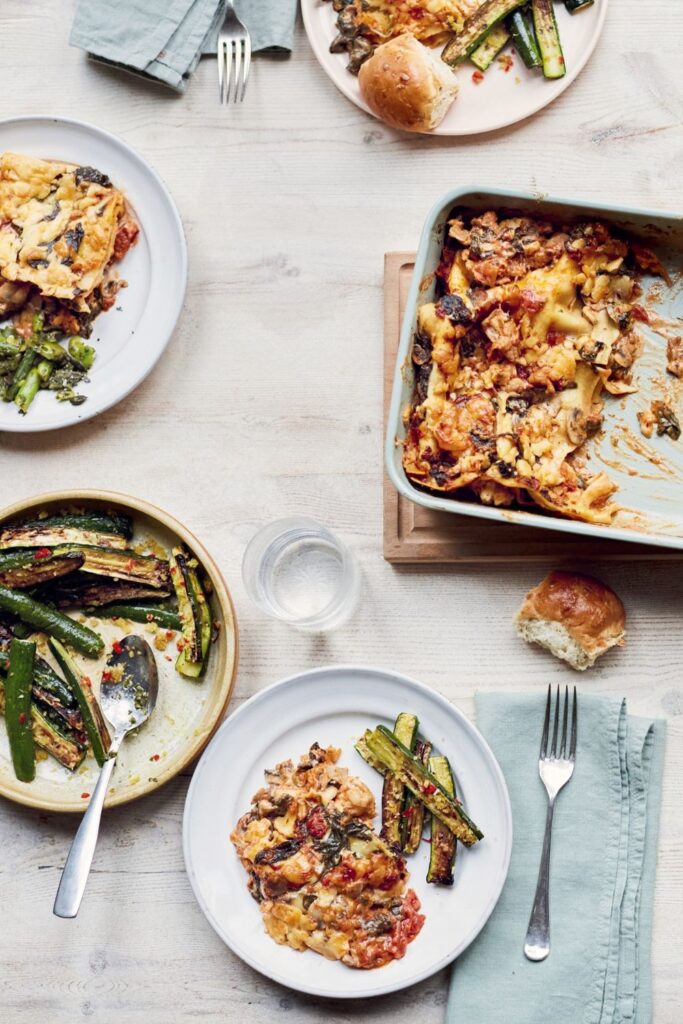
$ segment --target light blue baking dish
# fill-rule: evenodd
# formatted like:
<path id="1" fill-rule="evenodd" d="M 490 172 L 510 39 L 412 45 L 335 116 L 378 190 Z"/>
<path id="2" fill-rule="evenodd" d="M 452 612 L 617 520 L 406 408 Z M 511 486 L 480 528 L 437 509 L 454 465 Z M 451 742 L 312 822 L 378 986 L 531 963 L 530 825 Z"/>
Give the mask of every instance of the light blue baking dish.
<path id="1" fill-rule="evenodd" d="M 404 474 L 401 459 L 405 427 L 402 413 L 411 404 L 414 382 L 411 355 L 418 305 L 433 300 L 435 289 L 435 270 L 439 262 L 448 219 L 454 206 L 471 210 L 502 209 L 552 215 L 569 222 L 586 217 L 598 217 L 653 247 L 673 278 L 673 285 L 657 288 L 660 294 L 646 303 L 665 320 L 678 326 L 678 333 L 683 333 L 683 215 L 658 211 L 593 205 L 574 200 L 535 196 L 520 192 L 469 187 L 448 192 L 429 212 L 421 237 L 402 327 L 393 385 L 385 450 L 386 470 L 393 485 L 406 499 L 430 509 L 570 533 L 683 549 L 683 436 L 676 443 L 666 436 L 646 440 L 640 433 L 636 413 L 648 406 L 653 399 L 666 397 L 683 422 L 683 384 L 666 373 L 666 340 L 643 324 L 639 324 L 645 344 L 633 375 L 638 392 L 625 398 L 605 397 L 603 436 L 586 443 L 593 469 L 603 468 L 620 487 L 614 498 L 622 507 L 611 526 L 581 523 L 539 511 L 500 509 L 485 506 L 458 496 L 448 497 L 428 493 L 413 485 Z M 656 284 L 655 279 L 644 278 L 644 292 Z"/>

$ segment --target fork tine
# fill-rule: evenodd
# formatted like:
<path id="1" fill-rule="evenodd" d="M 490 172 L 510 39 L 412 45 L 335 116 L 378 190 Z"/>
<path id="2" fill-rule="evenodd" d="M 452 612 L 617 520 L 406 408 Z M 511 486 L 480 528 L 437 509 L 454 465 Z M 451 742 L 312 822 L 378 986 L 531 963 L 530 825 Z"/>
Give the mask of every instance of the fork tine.
<path id="1" fill-rule="evenodd" d="M 217 49 L 218 80 L 219 82 L 219 102 L 222 103 L 224 94 L 225 66 L 225 45 L 223 40 L 219 39 Z"/>
<path id="2" fill-rule="evenodd" d="M 560 758 L 564 758 L 566 753 L 567 730 L 568 726 L 568 709 L 569 705 L 568 688 L 569 687 L 565 686 L 564 704 L 563 711 L 563 721 L 560 752 Z"/>
<path id="3" fill-rule="evenodd" d="M 558 684 L 556 698 L 554 718 L 553 736 L 552 740 L 551 757 L 557 757 L 557 744 L 559 721 L 559 715 L 560 699 L 559 686 Z"/>
<path id="4" fill-rule="evenodd" d="M 242 80 L 242 86 L 240 98 L 241 103 L 244 99 L 245 93 L 250 69 L 251 49 L 251 41 L 248 35 L 244 41 L 244 60 Z"/>
<path id="5" fill-rule="evenodd" d="M 570 760 L 575 760 L 577 739 L 577 694 L 576 687 L 574 687 L 573 692 L 572 722 L 571 733 L 569 757 Z"/>
<path id="6" fill-rule="evenodd" d="M 237 103 L 239 99 L 239 93 L 241 85 L 241 74 L 242 52 L 243 39 L 238 39 L 234 41 L 233 50 L 234 72 L 234 81 L 233 102 Z"/>
<path id="7" fill-rule="evenodd" d="M 543 731 L 539 756 L 541 760 L 546 757 L 549 727 L 551 700 L 551 687 L 549 684 L 546 706 Z"/>

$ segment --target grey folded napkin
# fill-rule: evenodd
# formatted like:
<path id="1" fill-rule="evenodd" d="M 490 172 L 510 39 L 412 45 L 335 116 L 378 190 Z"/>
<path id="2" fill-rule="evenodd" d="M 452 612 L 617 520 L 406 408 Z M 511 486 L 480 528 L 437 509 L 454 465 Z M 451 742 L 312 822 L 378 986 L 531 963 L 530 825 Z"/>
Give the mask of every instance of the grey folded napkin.
<path id="1" fill-rule="evenodd" d="M 665 727 L 662 721 L 628 716 L 625 700 L 579 694 L 578 743 L 574 776 L 558 796 L 553 827 L 550 883 L 551 953 L 547 960 L 535 964 L 524 959 L 523 944 L 536 885 L 546 813 L 546 794 L 538 775 L 537 760 L 546 695 L 482 694 L 476 698 L 477 723 L 498 759 L 507 781 L 512 808 L 514 833 L 510 872 L 498 904 L 482 933 L 454 965 L 446 1024 L 468 1021 L 491 1024 L 651 1024 L 650 947 Z"/>
<path id="2" fill-rule="evenodd" d="M 91 59 L 161 82 L 180 92 L 184 90 L 202 55 L 215 53 L 217 36 L 225 11 L 223 0 L 116 0 L 78 0 L 70 41 L 71 45 L 84 49 Z M 234 0 L 235 12 L 251 33 L 252 51 L 291 51 L 298 0 Z"/>

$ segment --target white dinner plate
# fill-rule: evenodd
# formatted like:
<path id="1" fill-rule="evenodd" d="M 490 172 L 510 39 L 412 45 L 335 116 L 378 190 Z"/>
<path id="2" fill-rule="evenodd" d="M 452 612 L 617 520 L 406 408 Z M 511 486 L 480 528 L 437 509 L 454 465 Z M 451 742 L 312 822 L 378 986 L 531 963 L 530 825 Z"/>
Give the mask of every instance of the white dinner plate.
<path id="1" fill-rule="evenodd" d="M 253 696 L 223 724 L 201 758 L 188 792 L 183 821 L 183 840 L 186 869 L 200 907 L 219 936 L 242 959 L 269 978 L 302 992 L 333 998 L 361 998 L 385 994 L 415 984 L 452 962 L 474 939 L 495 907 L 507 874 L 512 844 L 511 810 L 505 780 L 490 748 L 468 719 L 439 694 L 425 686 L 394 672 L 362 667 L 336 666 L 312 670 L 283 680 Z M 484 839 L 469 849 L 459 846 L 453 888 L 427 885 L 428 844 L 408 860 L 410 884 L 419 897 L 427 921 L 403 958 L 376 970 L 356 970 L 309 951 L 301 952 L 276 944 L 265 931 L 259 907 L 247 891 L 247 878 L 228 836 L 240 816 L 248 810 L 254 793 L 263 785 L 264 771 L 289 758 L 296 760 L 315 742 L 341 747 L 340 763 L 369 784 L 380 806 L 381 779 L 354 751 L 354 741 L 368 728 L 380 723 L 391 727 L 399 711 L 411 711 L 419 716 L 421 733 L 451 759 L 458 791 L 469 813 L 484 833 Z"/>
<path id="2" fill-rule="evenodd" d="M 81 384 L 78 389 L 87 399 L 80 407 L 57 401 L 50 391 L 39 392 L 25 416 L 20 414 L 13 403 L 0 402 L 0 431 L 28 432 L 57 429 L 87 420 L 119 402 L 144 380 L 167 346 L 183 305 L 187 273 L 187 256 L 183 227 L 176 207 L 164 183 L 146 161 L 123 141 L 95 126 L 75 120 L 38 116 L 24 116 L 0 121 L 0 152 L 10 151 L 82 165 L 90 165 L 106 173 L 127 198 L 142 228 L 136 243 L 117 266 L 120 276 L 129 283 L 117 293 L 115 306 L 96 317 L 90 342 L 96 349 L 95 363 L 89 372 L 90 382 Z"/>
<path id="3" fill-rule="evenodd" d="M 607 0 L 595 0 L 594 5 L 570 15 L 561 1 L 554 5 L 567 71 L 563 78 L 556 80 L 545 79 L 540 71 L 527 69 L 515 51 L 508 45 L 503 53 L 512 55 L 513 65 L 507 72 L 495 61 L 485 74 L 484 80 L 476 84 L 472 76 L 476 70 L 470 61 L 465 61 L 457 70 L 460 92 L 442 122 L 430 134 L 460 136 L 488 132 L 511 125 L 537 112 L 550 103 L 569 87 L 591 56 L 600 35 L 607 12 Z M 316 57 L 337 88 L 358 106 L 369 112 L 361 96 L 357 77 L 346 70 L 347 53 L 330 53 L 329 46 L 336 34 L 336 15 L 330 0 L 300 0 L 307 34 Z"/>

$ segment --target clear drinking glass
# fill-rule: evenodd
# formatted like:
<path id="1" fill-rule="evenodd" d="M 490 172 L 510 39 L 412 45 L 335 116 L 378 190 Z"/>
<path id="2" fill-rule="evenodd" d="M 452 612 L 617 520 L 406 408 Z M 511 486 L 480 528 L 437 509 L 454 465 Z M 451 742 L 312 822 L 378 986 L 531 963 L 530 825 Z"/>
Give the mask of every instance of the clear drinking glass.
<path id="1" fill-rule="evenodd" d="M 315 520 L 307 517 L 289 517 L 275 521 L 258 531 L 248 544 L 242 563 L 243 582 L 252 600 L 268 615 L 289 623 L 299 629 L 314 632 L 323 632 L 335 629 L 348 619 L 357 606 L 360 593 L 360 570 L 355 558 L 331 531 Z"/>

